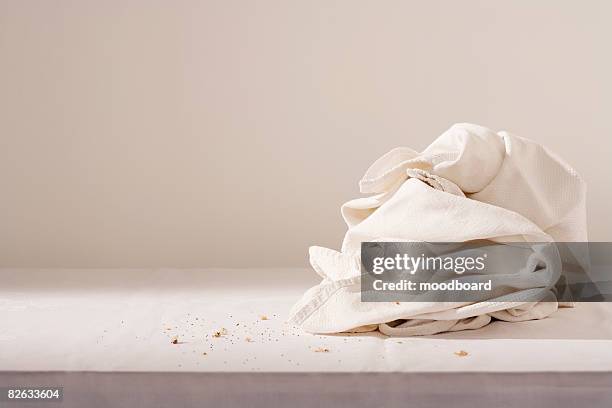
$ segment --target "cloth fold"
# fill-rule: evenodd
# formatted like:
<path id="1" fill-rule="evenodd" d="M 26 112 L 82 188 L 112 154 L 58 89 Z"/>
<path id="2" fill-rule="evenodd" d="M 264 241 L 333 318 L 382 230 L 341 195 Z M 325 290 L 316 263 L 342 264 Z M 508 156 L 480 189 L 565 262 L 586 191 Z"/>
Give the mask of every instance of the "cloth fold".
<path id="1" fill-rule="evenodd" d="M 552 287 L 543 286 L 532 276 L 533 287 L 519 287 L 509 296 L 467 304 L 452 302 L 360 302 L 360 248 L 363 241 L 466 242 L 485 240 L 493 243 L 562 242 L 583 242 L 587 241 L 586 222 L 586 184 L 573 169 L 550 151 L 535 142 L 504 132 L 496 133 L 481 126 L 470 124 L 455 124 L 421 153 L 404 147 L 394 149 L 372 164 L 359 183 L 361 193 L 372 195 L 347 202 L 340 209 L 348 229 L 339 251 L 314 246 L 309 249 L 312 268 L 322 277 L 322 282 L 308 291 L 292 310 L 290 320 L 310 332 L 321 333 L 380 330 L 384 334 L 395 336 L 429 335 L 447 331 L 477 329 L 486 325 L 494 318 L 509 321 L 519 321 L 545 318 L 559 307 Z M 539 255 L 552 272 L 557 263 L 572 262 L 584 265 L 588 263 L 588 254 L 551 250 L 544 244 Z M 514 266 L 507 278 L 536 271 Z"/>

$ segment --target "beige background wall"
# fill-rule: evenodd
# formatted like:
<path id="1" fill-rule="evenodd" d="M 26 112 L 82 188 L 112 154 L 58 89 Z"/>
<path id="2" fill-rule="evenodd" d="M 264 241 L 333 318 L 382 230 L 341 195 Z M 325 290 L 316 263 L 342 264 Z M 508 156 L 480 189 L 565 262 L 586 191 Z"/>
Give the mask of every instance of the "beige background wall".
<path id="1" fill-rule="evenodd" d="M 469 121 L 531 137 L 552 148 L 576 167 L 589 183 L 590 236 L 594 240 L 612 240 L 610 157 L 612 153 L 612 2 L 599 1 L 191 1 L 54 1 L 0 0 L 0 266 L 133 267 L 258 266 L 306 265 L 307 246 L 316 243 L 338 248 L 344 229 L 337 207 L 357 194 L 357 181 L 373 159 L 397 145 L 421 149 L 454 122 Z"/>

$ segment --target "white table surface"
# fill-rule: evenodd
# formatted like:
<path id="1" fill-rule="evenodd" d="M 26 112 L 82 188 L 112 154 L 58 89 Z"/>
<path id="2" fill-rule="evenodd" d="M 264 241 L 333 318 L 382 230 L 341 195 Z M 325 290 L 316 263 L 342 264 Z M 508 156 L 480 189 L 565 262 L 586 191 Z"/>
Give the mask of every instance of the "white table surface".
<path id="1" fill-rule="evenodd" d="M 28 270 L 5 269 L 0 271 L 0 371 L 201 372 L 541 372 L 612 371 L 612 304 L 584 303 L 572 309 L 562 309 L 548 319 L 518 323 L 496 322 L 480 330 L 416 338 L 391 338 L 372 333 L 356 335 L 311 335 L 285 322 L 289 308 L 317 279 L 313 272 L 299 269 L 199 270 L 156 269 L 152 270 Z M 228 333 L 217 338 L 212 335 L 224 327 Z M 170 344 L 172 336 L 178 336 L 179 344 Z M 464 350 L 469 355 L 461 357 L 454 353 Z M 322 347 L 329 352 L 315 352 Z"/>

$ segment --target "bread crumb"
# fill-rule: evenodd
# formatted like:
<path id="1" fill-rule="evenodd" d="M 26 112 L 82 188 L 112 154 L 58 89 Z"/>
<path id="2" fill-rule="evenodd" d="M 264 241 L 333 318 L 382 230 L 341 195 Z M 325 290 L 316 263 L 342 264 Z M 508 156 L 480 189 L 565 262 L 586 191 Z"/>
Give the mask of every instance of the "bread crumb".
<path id="1" fill-rule="evenodd" d="M 464 357 L 469 355 L 469 353 L 463 350 L 459 350 L 461 351 L 454 352 L 454 354 L 460 357 Z"/>
<path id="2" fill-rule="evenodd" d="M 327 353 L 331 351 L 328 348 L 320 347 L 316 349 L 315 348 L 314 352 L 318 352 Z"/>
<path id="3" fill-rule="evenodd" d="M 395 304 L 397 305 L 401 305 L 399 304 L 401 303 L 396 301 Z"/>
<path id="4" fill-rule="evenodd" d="M 212 336 L 218 338 L 227 334 L 227 330 L 224 328 L 219 329 L 221 330 L 215 331 Z"/>
<path id="5" fill-rule="evenodd" d="M 253 342 L 252 338 L 248 337 L 246 337 L 245 340 L 247 342 Z"/>
<path id="6" fill-rule="evenodd" d="M 203 352 L 202 355 L 205 356 L 207 355 L 207 352 Z"/>
<path id="7" fill-rule="evenodd" d="M 260 315 L 260 320 L 269 320 L 267 316 L 266 315 L 262 315 L 261 317 Z"/>
<path id="8" fill-rule="evenodd" d="M 178 344 L 178 336 L 173 336 L 171 340 L 171 344 Z"/>

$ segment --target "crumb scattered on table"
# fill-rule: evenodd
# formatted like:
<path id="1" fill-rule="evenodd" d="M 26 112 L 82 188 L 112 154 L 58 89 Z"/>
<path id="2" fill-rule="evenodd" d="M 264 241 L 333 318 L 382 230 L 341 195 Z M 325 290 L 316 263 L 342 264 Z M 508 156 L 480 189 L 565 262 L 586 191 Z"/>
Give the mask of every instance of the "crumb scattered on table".
<path id="1" fill-rule="evenodd" d="M 245 340 L 247 342 L 253 342 L 253 339 L 250 337 L 246 337 Z"/>
<path id="2" fill-rule="evenodd" d="M 174 344 L 178 344 L 178 336 L 173 336 L 171 340 L 171 343 Z"/>
<path id="3" fill-rule="evenodd" d="M 464 357 L 469 355 L 469 353 L 463 350 L 459 350 L 461 351 L 454 352 L 454 354 L 460 357 Z"/>
<path id="4" fill-rule="evenodd" d="M 261 317 L 260 315 L 260 320 L 269 320 L 267 316 L 266 315 L 262 315 Z"/>
<path id="5" fill-rule="evenodd" d="M 325 353 L 327 353 L 331 351 L 327 348 L 323 347 L 320 347 L 316 349 L 315 348 L 314 352 Z"/>
<path id="6" fill-rule="evenodd" d="M 224 328 L 219 329 L 221 330 L 216 331 L 213 333 L 213 337 L 219 338 L 219 337 L 227 335 L 227 330 Z"/>

